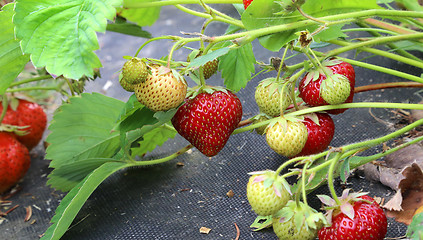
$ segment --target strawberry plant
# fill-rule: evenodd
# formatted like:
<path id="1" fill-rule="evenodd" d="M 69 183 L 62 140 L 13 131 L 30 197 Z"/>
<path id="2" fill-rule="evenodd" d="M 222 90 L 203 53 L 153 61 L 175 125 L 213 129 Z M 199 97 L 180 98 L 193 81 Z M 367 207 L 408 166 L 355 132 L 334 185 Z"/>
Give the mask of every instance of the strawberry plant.
<path id="1" fill-rule="evenodd" d="M 333 144 L 331 139 L 342 131 L 336 131 L 332 117 L 342 118 L 346 109 L 361 108 L 378 108 L 423 110 L 423 105 L 391 101 L 387 102 L 356 101 L 353 96 L 359 92 L 389 88 L 423 87 L 423 78 L 405 71 L 369 63 L 367 57 L 377 56 L 386 59 L 393 59 L 399 64 L 422 68 L 423 11 L 421 6 L 410 0 L 397 1 L 409 10 L 396 9 L 394 1 L 359 0 L 349 1 L 330 0 L 326 1 L 275 0 L 167 0 L 163 1 L 113 0 L 75 0 L 39 1 L 17 0 L 3 6 L 0 12 L 1 27 L 0 36 L 0 94 L 6 100 L 11 95 L 37 91 L 57 91 L 64 100 L 54 114 L 48 128 L 46 158 L 53 170 L 48 177 L 48 186 L 67 193 L 56 210 L 51 224 L 41 239 L 60 239 L 67 230 L 88 198 L 106 178 L 122 169 L 151 166 L 170 161 L 194 148 L 208 157 L 225 154 L 223 150 L 234 134 L 249 134 L 256 129 L 263 135 L 262 141 L 283 160 L 276 169 L 255 171 L 249 182 L 245 182 L 247 197 L 253 210 L 259 215 L 251 227 L 259 229 L 273 225 L 276 235 L 281 239 L 314 239 L 320 229 L 321 238 L 338 220 L 327 221 L 321 212 L 307 204 L 307 195 L 326 183 L 331 197 L 321 197 L 322 201 L 331 205 L 328 211 L 334 218 L 343 214 L 356 225 L 367 225 L 360 218 L 350 213 L 353 208 L 366 205 L 376 208 L 373 200 L 351 193 L 358 198 L 351 198 L 346 194 L 338 198 L 334 184 L 336 176 L 345 181 L 350 171 L 422 140 L 422 135 L 379 153 L 365 152 L 396 139 L 423 124 L 421 119 L 374 139 L 364 138 L 339 146 Z M 117 80 L 126 91 L 134 92 L 125 102 L 97 92 L 85 93 L 84 88 L 87 81 L 103 81 L 98 77 L 102 64 L 95 52 L 99 47 L 97 34 L 110 31 L 147 38 L 131 56 L 120 56 L 125 60 Z M 205 19 L 197 32 L 153 37 L 141 27 L 152 25 L 159 18 L 160 8 L 171 5 L 187 16 Z M 7 145 L 16 138 L 6 132 L 18 132 L 36 120 L 22 124 L 6 122 L 7 105 L 3 105 L 1 136 L 13 139 L 0 142 L 3 155 L 14 151 Z M 144 158 L 145 154 L 172 140 L 178 134 L 187 140 L 187 145 L 176 151 L 169 150 L 166 157 Z M 402 82 L 387 82 L 377 85 L 355 81 L 361 69 L 371 70 L 387 76 L 402 78 Z M 165 56 L 150 56 L 144 47 L 153 45 L 160 48 L 163 41 L 171 42 L 172 46 Z M 257 60 L 253 42 L 273 54 L 271 63 L 265 63 Z M 241 89 L 252 85 L 256 86 L 255 102 L 246 101 L 238 96 Z M 206 32 L 214 22 L 227 25 L 226 33 L 209 37 Z M 386 233 L 383 211 L 373 210 L 378 212 L 379 231 L 374 239 L 382 239 Z M 36 76 L 22 78 L 21 74 L 29 61 L 37 70 Z M 237 10 L 231 15 L 217 10 L 213 4 L 224 4 Z M 253 104 L 260 109 L 251 116 L 242 111 L 245 104 Z M 365 58 L 347 57 L 345 53 L 359 53 L 368 53 Z M 224 79 L 216 86 L 209 86 L 211 77 L 220 78 Z M 260 83 L 251 80 L 265 75 L 273 75 Z M 377 233 L 364 232 L 359 238 L 365 239 Z M 177 58 L 177 53 L 191 52 L 181 60 Z M 27 170 L 23 169 L 14 175 L 19 177 Z M 36 141 L 30 141 L 29 148 L 33 147 Z M 192 3 L 203 9 L 191 8 Z"/>

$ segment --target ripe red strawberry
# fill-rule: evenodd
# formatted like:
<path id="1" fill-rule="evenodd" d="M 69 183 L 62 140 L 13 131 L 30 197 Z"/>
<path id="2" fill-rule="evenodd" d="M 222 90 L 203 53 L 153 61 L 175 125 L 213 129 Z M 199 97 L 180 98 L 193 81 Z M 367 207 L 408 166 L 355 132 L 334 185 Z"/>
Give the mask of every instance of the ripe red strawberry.
<path id="1" fill-rule="evenodd" d="M 193 98 L 188 98 L 184 104 L 180 107 L 172 119 L 172 123 L 178 133 L 186 139 L 200 151 L 205 155 L 210 157 L 216 155 L 224 146 L 232 133 L 238 125 L 242 117 L 242 106 L 240 101 L 236 95 L 229 91 L 223 91 L 219 90 L 212 93 L 204 92 L 200 93 Z"/>
<path id="2" fill-rule="evenodd" d="M 17 99 L 12 99 L 9 105 L 5 116 L 2 122 L 4 124 L 12 125 L 17 126 L 27 126 L 27 128 L 19 129 L 28 132 L 24 135 L 16 135 L 17 140 L 18 140 L 22 143 L 30 150 L 38 144 L 42 138 L 44 132 L 47 124 L 47 117 L 42 107 L 36 103 L 21 99 L 18 99 L 16 108 L 15 103 Z M 4 109 L 0 104 L 0 112 Z"/>
<path id="3" fill-rule="evenodd" d="M 284 207 L 290 198 L 290 189 L 289 185 L 283 177 L 277 175 L 274 171 L 266 170 L 268 171 L 253 172 L 248 174 L 252 175 L 249 179 L 247 186 L 247 198 L 251 206 L 255 213 L 261 216 L 266 216 L 271 215 L 275 213 Z"/>
<path id="4" fill-rule="evenodd" d="M 303 122 L 307 128 L 308 136 L 305 145 L 300 153 L 295 156 L 302 156 L 315 154 L 324 151 L 329 145 L 333 138 L 335 130 L 335 126 L 333 121 L 329 114 L 323 113 L 316 113 L 305 116 Z"/>
<path id="5" fill-rule="evenodd" d="M 301 202 L 296 202 L 291 200 L 286 204 L 287 205 L 275 214 L 272 220 L 273 224 L 272 223 L 273 229 L 278 238 L 282 240 L 311 240 L 316 239 L 317 233 L 320 228 L 326 223 L 326 219 L 324 217 L 322 213 L 316 211 L 316 210 Z"/>
<path id="6" fill-rule="evenodd" d="M 307 129 L 305 125 L 301 121 L 296 119 L 290 120 L 283 118 L 280 119 L 270 123 L 266 131 L 266 140 L 270 148 L 279 154 L 287 157 L 291 157 L 296 155 L 300 153 L 304 147 L 307 140 Z"/>
<path id="7" fill-rule="evenodd" d="M 214 59 L 214 60 L 207 62 L 203 67 L 203 75 L 205 79 L 208 79 L 217 72 L 218 68 L 219 61 L 218 59 Z"/>
<path id="8" fill-rule="evenodd" d="M 384 212 L 374 199 L 362 193 L 348 194 L 349 189 L 346 189 L 340 199 L 341 203 L 341 206 L 334 206 L 334 200 L 326 196 L 318 196 L 322 201 L 332 209 L 327 212 L 328 222 L 330 226 L 324 227 L 319 231 L 318 235 L 320 240 L 332 240 L 343 239 L 360 240 L 364 239 L 369 240 L 383 240 L 387 232 L 387 219 Z"/>
<path id="9" fill-rule="evenodd" d="M 268 78 L 261 81 L 256 88 L 255 95 L 255 99 L 258 106 L 261 112 L 273 117 L 278 116 L 292 103 L 292 101 L 288 92 L 290 89 L 290 85 L 287 85 L 284 90 L 281 97 L 282 88 L 285 83 L 283 81 L 279 81 L 275 78 Z"/>
<path id="10" fill-rule="evenodd" d="M 26 173 L 30 165 L 30 157 L 28 149 L 20 142 L 10 133 L 6 132 L 0 132 L 0 194 L 3 193 L 15 185 Z"/>
<path id="11" fill-rule="evenodd" d="M 182 103 L 185 98 L 187 90 L 187 85 L 185 79 L 176 72 L 161 66 L 153 65 L 155 66 L 150 66 L 151 72 L 145 81 L 135 85 L 134 89 L 137 100 L 148 108 L 153 111 L 166 111 L 178 107 Z"/>
<path id="12" fill-rule="evenodd" d="M 244 9 L 248 9 L 247 8 L 251 3 L 253 0 L 243 0 Z"/>
<path id="13" fill-rule="evenodd" d="M 299 83 L 299 87 L 300 97 L 310 106 L 319 106 L 332 104 L 351 103 L 353 100 L 355 81 L 355 72 L 352 66 L 348 63 L 335 59 L 330 59 L 322 62 L 327 72 L 332 74 L 329 82 L 326 81 L 326 76 L 321 68 L 319 69 L 308 72 Z M 327 111 L 332 114 L 338 114 L 343 112 L 347 109 L 338 109 Z M 349 86 L 345 83 L 349 80 Z"/>

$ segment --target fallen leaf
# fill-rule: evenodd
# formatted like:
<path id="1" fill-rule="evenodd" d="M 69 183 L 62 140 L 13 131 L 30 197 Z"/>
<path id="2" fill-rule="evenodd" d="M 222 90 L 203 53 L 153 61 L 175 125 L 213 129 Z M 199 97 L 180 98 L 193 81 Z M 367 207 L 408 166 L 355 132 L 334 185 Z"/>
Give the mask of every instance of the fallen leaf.
<path id="1" fill-rule="evenodd" d="M 205 234 L 210 234 L 208 233 L 212 230 L 209 228 L 205 227 L 201 227 L 200 229 L 200 233 Z"/>
<path id="2" fill-rule="evenodd" d="M 419 165 L 414 163 L 409 167 L 405 168 L 402 172 L 405 178 L 399 182 L 399 189 L 396 195 L 386 204 L 382 207 L 388 208 L 389 206 L 392 209 L 387 211 L 387 217 L 394 217 L 396 221 L 404 223 L 408 225 L 411 223 L 416 210 L 423 206 L 423 173 Z M 402 210 L 398 210 L 398 204 L 401 209 Z"/>

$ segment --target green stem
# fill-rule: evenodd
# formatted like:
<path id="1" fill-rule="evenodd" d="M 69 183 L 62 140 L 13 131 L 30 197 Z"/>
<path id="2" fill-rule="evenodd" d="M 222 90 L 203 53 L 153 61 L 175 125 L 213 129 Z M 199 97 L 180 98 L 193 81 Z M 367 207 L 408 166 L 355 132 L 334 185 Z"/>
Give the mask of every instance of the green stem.
<path id="1" fill-rule="evenodd" d="M 337 154 L 334 158 L 330 160 L 331 162 L 328 172 L 328 186 L 333 199 L 334 199 L 337 205 L 340 205 L 340 202 L 337 196 L 334 186 L 334 173 L 335 167 L 339 160 L 342 154 L 343 153 L 337 153 Z"/>
<path id="2" fill-rule="evenodd" d="M 380 37 L 383 36 L 379 33 L 385 33 L 393 35 L 398 35 L 397 33 L 389 30 L 379 29 L 372 28 L 367 25 L 366 23 L 362 22 L 357 22 L 356 24 L 361 27 L 357 29 L 348 29 L 344 31 L 353 30 L 357 30 L 366 31 L 372 35 L 376 37 Z M 398 46 L 393 43 L 387 43 L 387 46 L 396 52 L 400 55 L 404 57 L 410 58 L 417 61 L 422 61 L 422 60 L 410 53 L 404 50 L 399 48 Z"/>
<path id="3" fill-rule="evenodd" d="M 181 37 L 173 36 L 160 36 L 162 37 L 158 37 L 147 40 L 146 42 L 139 47 L 135 55 L 133 56 L 136 57 L 137 57 L 140 51 L 148 44 L 154 41 L 165 39 L 170 40 L 176 40 L 181 39 Z"/>
<path id="4" fill-rule="evenodd" d="M 301 182 L 301 189 L 303 201 L 305 205 L 308 205 L 307 200 L 307 196 L 305 186 L 306 186 L 305 179 L 306 175 L 306 171 L 309 165 L 309 163 L 305 163 L 302 171 Z"/>
<path id="5" fill-rule="evenodd" d="M 172 0 L 158 1 L 152 2 L 128 0 L 124 2 L 123 7 L 126 8 L 141 8 L 158 7 L 181 4 L 201 4 L 199 0 Z M 243 4 L 242 0 L 204 0 L 203 2 L 206 4 Z"/>
<path id="6" fill-rule="evenodd" d="M 54 78 L 50 75 L 44 75 L 42 76 L 31 78 L 25 79 L 20 81 L 14 82 L 13 82 L 8 86 L 11 87 L 12 87 L 28 83 L 42 80 Z"/>
<path id="7" fill-rule="evenodd" d="M 401 135 L 413 129 L 414 128 L 423 124 L 423 119 L 420 119 L 406 126 L 399 130 L 376 139 L 366 141 L 353 144 L 343 147 L 342 148 L 346 151 L 357 148 L 368 147 L 376 146 L 377 145 L 392 139 Z"/>
<path id="8" fill-rule="evenodd" d="M 8 89 L 5 91 L 9 93 L 16 92 L 25 91 L 42 90 L 56 90 L 54 91 L 58 90 L 58 88 L 57 86 L 53 87 L 39 86 L 37 87 L 26 87 L 18 88 Z"/>
<path id="9" fill-rule="evenodd" d="M 392 69 L 379 66 L 368 63 L 363 62 L 350 59 L 337 56 L 338 59 L 342 60 L 351 64 L 355 66 L 361 67 L 380 72 L 388 74 L 418 82 L 423 83 L 423 78 L 418 77 L 407 73 L 402 72 Z M 304 66 L 304 63 L 299 63 L 289 67 L 289 69 L 297 69 Z M 325 54 L 314 50 L 311 50 L 318 56 L 325 56 Z M 301 49 L 298 47 L 294 47 L 295 52 L 296 51 L 301 52 Z"/>
<path id="10" fill-rule="evenodd" d="M 417 143 L 423 141 L 423 136 L 422 136 L 415 138 L 412 140 L 404 143 L 400 145 L 393 148 L 387 150 L 383 152 L 375 154 L 370 156 L 362 157 L 360 164 L 352 165 L 349 166 L 351 167 L 349 168 L 354 169 L 365 164 L 373 161 L 377 159 L 379 159 L 395 152 L 406 147 Z"/>
<path id="11" fill-rule="evenodd" d="M 3 94 L 2 99 L 2 103 L 1 103 L 3 108 L 0 116 L 0 124 L 1 124 L 7 112 L 8 107 L 9 103 L 8 102 L 8 98 L 6 94 Z"/>
<path id="12" fill-rule="evenodd" d="M 423 83 L 423 78 L 406 73 L 402 72 L 392 69 L 379 66 L 367 63 L 349 59 L 340 57 L 336 57 L 339 59 L 349 63 L 356 66 L 361 67 L 380 72 L 395 76 L 413 81 L 421 83 Z"/>
<path id="13" fill-rule="evenodd" d="M 384 33 L 392 35 L 400 35 L 394 31 L 382 29 L 377 28 L 365 27 L 368 25 L 360 24 L 360 22 L 355 23 L 361 27 L 359 28 L 354 28 L 342 29 L 342 32 L 359 32 L 364 31 L 368 32 L 373 35 L 378 37 L 381 36 L 383 36 L 378 33 Z"/>
<path id="14" fill-rule="evenodd" d="M 199 12 L 185 7 L 179 4 L 177 4 L 174 6 L 178 9 L 191 15 L 207 19 L 212 19 L 215 21 L 223 22 L 232 25 L 237 26 L 241 28 L 245 28 L 241 21 L 231 18 L 230 17 L 225 15 L 222 13 L 218 12 L 218 11 L 213 9 L 213 13 L 214 12 L 220 16 L 212 16 L 209 14 Z"/>
<path id="15" fill-rule="evenodd" d="M 134 166 L 145 166 L 159 164 L 169 161 L 183 154 L 193 147 L 194 146 L 190 144 L 169 156 L 159 159 L 150 160 L 146 161 L 137 161 L 134 163 L 131 164 Z"/>
<path id="16" fill-rule="evenodd" d="M 415 104 L 397 103 L 375 102 L 358 102 L 356 103 L 347 103 L 336 105 L 328 105 L 303 109 L 293 112 L 285 114 L 285 116 L 298 116 L 307 114 L 311 113 L 335 109 L 350 108 L 391 108 L 406 109 L 410 109 L 423 110 L 423 104 Z M 245 127 L 235 129 L 232 134 L 237 134 L 245 132 L 254 130 L 254 129 L 268 124 L 274 119 L 270 119 L 261 122 L 255 123 Z"/>
<path id="17" fill-rule="evenodd" d="M 357 49 L 371 53 L 388 58 L 411 65 L 416 67 L 423 68 L 423 62 L 412 59 L 395 54 L 385 51 L 368 47 L 364 47 L 369 45 L 386 43 L 385 41 L 380 41 L 382 40 L 395 39 L 399 40 L 400 39 L 406 39 L 423 38 L 423 33 L 418 33 L 420 34 L 415 34 L 395 36 L 380 38 L 375 39 L 364 42 L 354 43 L 349 43 L 344 41 L 338 40 L 332 40 L 327 42 L 345 47 L 338 48 L 327 52 L 326 56 L 335 56 L 339 54 L 353 49 Z"/>

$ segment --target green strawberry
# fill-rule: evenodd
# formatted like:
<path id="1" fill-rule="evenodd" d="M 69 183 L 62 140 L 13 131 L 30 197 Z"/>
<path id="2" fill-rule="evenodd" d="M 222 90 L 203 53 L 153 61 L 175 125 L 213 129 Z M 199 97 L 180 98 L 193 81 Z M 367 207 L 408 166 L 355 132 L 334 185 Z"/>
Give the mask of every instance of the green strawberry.
<path id="1" fill-rule="evenodd" d="M 268 171 L 263 171 L 248 173 L 253 176 L 251 176 L 247 185 L 247 198 L 251 206 L 255 213 L 261 216 L 266 216 L 271 215 L 283 208 L 290 198 L 290 189 L 289 185 L 283 177 L 277 175 L 274 171 L 266 170 Z"/>
<path id="2" fill-rule="evenodd" d="M 123 78 L 129 84 L 138 84 L 146 80 L 147 77 L 149 73 L 149 69 L 147 65 L 142 59 L 135 57 L 134 57 L 124 63 L 119 79 Z"/>
<path id="3" fill-rule="evenodd" d="M 151 66 L 151 72 L 145 81 L 135 85 L 134 89 L 137 100 L 148 108 L 153 111 L 166 111 L 179 106 L 184 100 L 186 95 L 187 89 L 187 85 L 185 79 L 176 72 L 164 67 L 156 65 Z"/>
<path id="4" fill-rule="evenodd" d="M 326 220 L 323 214 L 316 211 L 316 210 L 301 202 L 289 201 L 284 208 L 283 208 L 275 214 L 272 220 L 273 224 L 273 229 L 278 238 L 282 240 L 309 240 L 316 239 L 319 228 L 320 230 L 326 222 Z"/>
<path id="5" fill-rule="evenodd" d="M 266 140 L 271 149 L 272 149 L 279 154 L 287 157 L 291 157 L 296 155 L 301 152 L 305 145 L 307 140 L 308 135 L 307 128 L 304 123 L 299 120 L 295 119 L 290 119 L 280 118 L 270 123 L 268 128 L 266 131 Z"/>
<path id="6" fill-rule="evenodd" d="M 218 59 L 214 59 L 214 60 L 208 62 L 204 65 L 203 66 L 203 75 L 205 79 L 208 79 L 217 72 L 219 63 Z"/>
<path id="7" fill-rule="evenodd" d="M 122 73 L 121 75 L 120 73 L 119 82 L 122 88 L 129 92 L 134 92 L 134 89 L 135 85 L 133 84 L 128 83 L 126 79 L 122 77 Z"/>
<path id="8" fill-rule="evenodd" d="M 270 119 L 272 118 L 263 113 L 262 113 L 260 114 L 259 114 L 252 119 L 252 123 L 254 124 L 259 123 Z M 265 133 L 265 131 L 268 125 L 265 125 L 255 128 L 256 133 L 260 135 L 264 135 Z"/>
<path id="9" fill-rule="evenodd" d="M 335 74 L 324 80 L 321 85 L 321 96 L 327 103 L 332 104 L 340 104 L 345 102 L 349 96 L 350 95 L 350 91 L 351 89 L 349 80 L 344 76 L 339 74 Z"/>
<path id="10" fill-rule="evenodd" d="M 260 111 L 268 115 L 273 117 L 278 116 L 292 103 L 292 101 L 288 93 L 290 89 L 290 84 L 286 85 L 282 97 L 280 94 L 283 88 L 284 83 L 283 81 L 279 81 L 275 78 L 268 78 L 261 81 L 257 87 L 255 93 L 255 99 Z"/>

